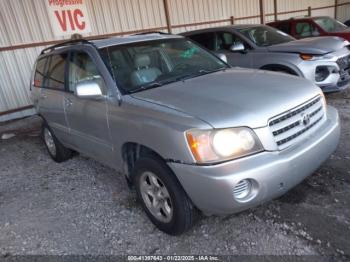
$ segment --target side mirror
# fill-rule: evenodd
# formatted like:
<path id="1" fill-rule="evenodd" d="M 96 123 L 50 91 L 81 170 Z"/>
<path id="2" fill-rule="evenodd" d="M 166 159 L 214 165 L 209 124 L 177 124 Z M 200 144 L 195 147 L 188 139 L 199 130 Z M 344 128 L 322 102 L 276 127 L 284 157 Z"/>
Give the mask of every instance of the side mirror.
<path id="1" fill-rule="evenodd" d="M 76 85 L 76 95 L 81 98 L 98 98 L 102 97 L 102 92 L 100 87 L 96 80 L 83 80 Z"/>
<path id="2" fill-rule="evenodd" d="M 217 56 L 218 58 L 226 63 L 227 63 L 227 56 L 224 54 L 221 53 L 217 54 Z"/>
<path id="3" fill-rule="evenodd" d="M 244 52 L 246 50 L 244 44 L 242 43 L 237 43 L 233 44 L 230 48 L 231 52 Z"/>

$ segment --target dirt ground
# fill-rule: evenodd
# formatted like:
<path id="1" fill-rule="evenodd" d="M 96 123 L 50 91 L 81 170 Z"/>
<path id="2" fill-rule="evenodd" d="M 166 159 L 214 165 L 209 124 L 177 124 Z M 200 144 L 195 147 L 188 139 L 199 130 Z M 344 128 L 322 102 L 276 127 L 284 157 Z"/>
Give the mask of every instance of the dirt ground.
<path id="1" fill-rule="evenodd" d="M 336 260 L 348 260 L 350 252 L 350 89 L 345 92 L 332 94 L 327 96 L 328 103 L 336 107 L 341 114 L 342 128 L 341 140 L 337 150 L 319 170 L 281 198 L 251 210 L 230 216 L 218 217 L 214 216 L 201 218 L 191 231 L 181 236 L 171 237 L 157 230 L 150 222 L 135 199 L 135 194 L 129 191 L 124 178 L 111 169 L 83 156 L 77 156 L 62 164 L 57 164 L 50 159 L 38 134 L 39 118 L 33 117 L 0 125 L 0 252 L 1 256 L 16 255 L 73 255 L 167 254 L 274 255 L 328 255 L 335 256 Z M 16 135 L 10 138 L 6 135 L 1 138 L 4 133 Z"/>

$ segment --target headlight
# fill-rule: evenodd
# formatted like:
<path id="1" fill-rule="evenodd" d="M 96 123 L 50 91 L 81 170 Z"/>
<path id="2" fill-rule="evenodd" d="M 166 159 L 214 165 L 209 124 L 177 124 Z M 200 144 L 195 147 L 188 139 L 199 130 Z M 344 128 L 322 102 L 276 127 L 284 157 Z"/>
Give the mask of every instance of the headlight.
<path id="1" fill-rule="evenodd" d="M 212 130 L 191 130 L 186 132 L 186 136 L 188 144 L 194 157 L 198 163 L 210 163 L 223 161 L 237 158 L 259 152 L 263 150 L 261 143 L 253 131 L 248 128 L 242 127 L 240 128 L 235 128 Z"/>

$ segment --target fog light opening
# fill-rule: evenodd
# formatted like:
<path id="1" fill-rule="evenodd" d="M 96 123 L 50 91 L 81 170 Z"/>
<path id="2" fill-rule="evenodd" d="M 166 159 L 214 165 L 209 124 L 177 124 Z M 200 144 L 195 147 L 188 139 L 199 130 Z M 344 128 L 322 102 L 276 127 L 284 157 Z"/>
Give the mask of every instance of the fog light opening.
<path id="1" fill-rule="evenodd" d="M 327 66 L 318 66 L 316 69 L 315 74 L 315 78 L 316 82 L 321 82 L 325 80 L 330 74 L 330 72 Z"/>
<path id="2" fill-rule="evenodd" d="M 255 189 L 256 187 L 254 181 L 250 179 L 244 179 L 237 183 L 233 190 L 234 199 L 239 202 L 245 202 L 249 201 L 254 198 L 256 194 L 256 190 Z"/>

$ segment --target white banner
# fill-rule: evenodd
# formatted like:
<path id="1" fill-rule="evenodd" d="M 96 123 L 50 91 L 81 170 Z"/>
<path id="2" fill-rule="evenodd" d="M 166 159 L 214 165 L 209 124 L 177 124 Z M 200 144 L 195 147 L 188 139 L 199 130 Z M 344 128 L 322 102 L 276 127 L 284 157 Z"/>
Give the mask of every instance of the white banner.
<path id="1" fill-rule="evenodd" d="M 84 34 L 91 32 L 90 22 L 87 11 L 86 4 L 86 0 L 45 0 L 51 24 L 52 29 L 55 36 L 65 36 L 75 34 L 75 33 Z"/>

